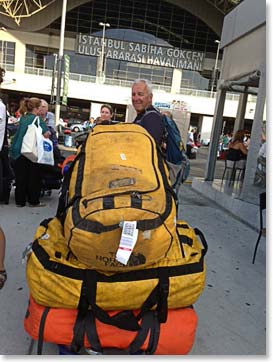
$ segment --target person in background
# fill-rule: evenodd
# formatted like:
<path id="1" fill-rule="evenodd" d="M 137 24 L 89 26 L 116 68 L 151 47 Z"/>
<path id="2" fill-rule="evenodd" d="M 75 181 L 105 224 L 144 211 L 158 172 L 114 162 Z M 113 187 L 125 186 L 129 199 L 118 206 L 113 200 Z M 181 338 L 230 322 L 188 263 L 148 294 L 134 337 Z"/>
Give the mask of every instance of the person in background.
<path id="1" fill-rule="evenodd" d="M 24 100 L 20 109 L 20 114 L 22 114 L 11 148 L 10 153 L 14 161 L 15 181 L 16 185 L 15 192 L 15 198 L 16 206 L 21 207 L 25 207 L 27 200 L 30 207 L 46 206 L 39 201 L 41 190 L 41 182 L 40 165 L 31 161 L 21 154 L 21 150 L 23 139 L 30 124 L 31 124 L 39 112 L 41 101 L 39 98 L 32 97 Z M 44 137 L 49 138 L 50 133 L 45 122 L 40 117 L 40 124 Z"/>
<path id="2" fill-rule="evenodd" d="M 244 139 L 244 145 L 245 145 L 247 149 L 249 149 L 250 141 L 250 133 L 247 131 L 246 131 Z"/>
<path id="3" fill-rule="evenodd" d="M 6 158 L 8 155 L 8 148 L 7 127 L 7 113 L 6 106 L 1 97 L 0 95 L 0 158 L 4 166 L 6 162 Z M 5 73 L 5 70 L 2 68 L 0 68 L 0 85 L 2 84 Z"/>
<path id="4" fill-rule="evenodd" d="M 188 132 L 186 147 L 186 153 L 188 157 L 188 158 L 192 158 L 192 153 L 191 151 L 195 144 L 194 141 L 194 129 L 192 129 L 192 130 Z"/>
<path id="5" fill-rule="evenodd" d="M 41 105 L 40 105 L 38 114 L 46 124 L 49 131 L 50 131 L 50 135 L 49 137 L 53 144 L 53 148 L 55 164 L 57 164 L 63 161 L 63 158 L 60 151 L 58 147 L 58 139 L 55 127 L 55 120 L 54 115 L 52 112 L 48 112 L 48 103 L 43 99 L 41 99 Z"/>
<path id="6" fill-rule="evenodd" d="M 197 128 L 194 128 L 193 131 L 193 135 L 194 143 L 197 147 L 198 141 L 198 135 Z"/>
<path id="7" fill-rule="evenodd" d="M 50 127 L 55 131 L 56 131 L 55 122 L 55 117 L 54 113 L 48 111 L 48 104 L 46 100 L 42 99 L 41 98 L 41 103 L 39 111 L 39 116 L 44 120 L 48 127 Z"/>
<path id="8" fill-rule="evenodd" d="M 12 181 L 14 178 L 14 173 L 12 169 L 9 157 L 9 144 L 7 128 L 8 122 L 7 111 L 6 106 L 2 99 L 0 94 L 0 156 L 1 178 L 0 183 L 1 181 L 0 194 L 0 202 L 4 201 L 6 204 L 8 203 L 11 186 Z M 4 76 L 6 71 L 2 68 L 0 68 L 0 86 L 3 81 Z"/>
<path id="9" fill-rule="evenodd" d="M 20 121 L 20 117 L 23 115 L 20 113 L 20 110 L 22 110 L 22 106 L 26 98 L 27 97 L 23 97 L 21 100 L 20 98 L 19 107 L 15 113 L 15 117 L 16 117 L 18 122 Z"/>
<path id="10" fill-rule="evenodd" d="M 244 141 L 245 131 L 243 130 L 238 130 L 235 134 L 232 141 L 229 142 L 228 149 L 226 159 L 229 160 L 234 161 L 238 161 L 242 159 L 246 159 L 247 157 L 248 151 L 245 145 L 244 146 Z"/>
<path id="11" fill-rule="evenodd" d="M 94 124 L 94 126 L 101 123 L 101 117 L 99 116 L 97 117 L 96 118 Z"/>
<path id="12" fill-rule="evenodd" d="M 6 241 L 5 234 L 3 230 L 0 225 L 0 289 L 2 289 L 7 279 L 7 272 L 6 272 L 4 264 L 5 254 Z"/>
<path id="13" fill-rule="evenodd" d="M 103 104 L 100 109 L 100 118 L 99 116 L 96 120 L 96 124 L 111 124 L 112 120 L 113 113 L 113 109 L 112 109 L 111 105 L 107 104 Z"/>
<path id="14" fill-rule="evenodd" d="M 140 125 L 148 131 L 155 140 L 157 144 L 161 147 L 163 143 L 165 134 L 165 127 L 160 112 L 152 104 L 153 97 L 152 86 L 148 80 L 144 79 L 138 79 L 133 82 L 132 89 L 132 103 L 137 113 L 137 115 L 133 123 Z"/>
<path id="15" fill-rule="evenodd" d="M 6 110 L 6 106 L 3 101 L 1 97 L 0 98 L 0 151 L 1 151 L 5 144 L 7 139 L 7 119 L 6 114 L 7 116 Z M 5 70 L 2 68 L 0 68 L 0 86 L 3 81 L 4 76 L 5 74 Z"/>
<path id="16" fill-rule="evenodd" d="M 93 129 L 92 128 L 94 127 L 95 123 L 95 119 L 92 117 L 90 117 L 89 120 L 89 128 Z"/>
<path id="17" fill-rule="evenodd" d="M 223 135 L 222 144 L 222 150 L 224 151 L 228 149 L 229 141 L 230 143 L 231 138 L 228 133 L 226 133 Z"/>
<path id="18" fill-rule="evenodd" d="M 62 155 L 58 145 L 59 144 L 57 134 L 55 127 L 55 117 L 53 113 L 48 111 L 48 104 L 46 100 L 42 99 L 41 98 L 41 102 L 38 115 L 44 120 L 50 133 L 49 139 L 51 140 L 53 145 L 54 165 L 48 165 L 42 164 L 38 167 L 40 167 L 40 174 L 42 181 L 42 191 L 41 195 L 51 195 L 51 190 L 50 186 L 55 185 L 54 187 L 59 184 L 62 177 L 61 167 L 59 167 L 65 159 Z"/>

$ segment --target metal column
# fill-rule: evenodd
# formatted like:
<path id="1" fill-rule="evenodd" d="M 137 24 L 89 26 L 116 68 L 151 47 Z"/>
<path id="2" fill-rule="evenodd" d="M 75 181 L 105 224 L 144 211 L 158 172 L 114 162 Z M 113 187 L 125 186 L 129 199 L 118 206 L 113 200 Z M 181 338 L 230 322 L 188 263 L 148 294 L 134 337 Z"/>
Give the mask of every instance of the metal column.
<path id="1" fill-rule="evenodd" d="M 242 190 L 240 197 L 243 200 L 253 199 L 253 192 L 254 190 L 253 182 L 257 164 L 257 158 L 258 154 L 261 144 L 262 122 L 266 96 L 266 69 L 265 64 L 261 70 L 257 100 L 254 117 L 251 133 L 250 144 L 247 158 L 247 162 Z"/>
<path id="2" fill-rule="evenodd" d="M 233 132 L 234 135 L 238 130 L 244 129 L 244 121 L 246 109 L 248 94 L 246 93 L 241 93 L 240 95 L 235 122 Z M 247 87 L 246 88 L 247 90 Z"/>
<path id="3" fill-rule="evenodd" d="M 208 159 L 205 172 L 205 181 L 213 181 L 217 156 L 219 141 L 222 130 L 223 122 L 223 116 L 226 94 L 226 89 L 222 89 L 217 92 L 217 95 L 214 115 L 213 119 L 213 123 L 211 135 L 211 139 L 209 148 Z"/>

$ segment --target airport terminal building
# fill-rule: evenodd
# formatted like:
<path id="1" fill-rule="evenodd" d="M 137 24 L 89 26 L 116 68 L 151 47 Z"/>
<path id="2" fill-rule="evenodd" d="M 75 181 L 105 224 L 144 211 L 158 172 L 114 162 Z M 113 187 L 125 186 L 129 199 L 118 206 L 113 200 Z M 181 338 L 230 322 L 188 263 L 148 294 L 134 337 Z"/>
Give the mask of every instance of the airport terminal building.
<path id="1" fill-rule="evenodd" d="M 131 122 L 135 116 L 131 103 L 131 83 L 137 78 L 147 78 L 153 83 L 153 104 L 161 109 L 171 110 L 180 129 L 185 143 L 189 127 L 197 127 L 202 139 L 213 139 L 205 177 L 210 183 L 213 179 L 219 136 L 222 132 L 235 130 L 239 127 L 251 132 L 255 123 L 255 141 L 247 167 L 248 183 L 252 183 L 260 141 L 261 121 L 265 130 L 265 71 L 265 15 L 266 1 L 245 0 L 58 0 L 26 0 L 19 6 L 19 1 L 0 3 L 0 64 L 6 71 L 5 81 L 2 85 L 2 96 L 6 97 L 10 112 L 14 113 L 17 109 L 21 98 L 27 96 L 38 96 L 46 99 L 54 110 L 58 103 L 61 118 L 79 118 L 83 120 L 98 116 L 101 103 L 112 104 L 115 114 L 115 120 Z M 249 184 L 243 193 L 246 199 L 254 194 Z"/>
<path id="2" fill-rule="evenodd" d="M 224 16 L 242 1 L 238 0 L 217 1 L 213 0 L 172 1 L 160 0 L 97 0 L 89 1 L 77 0 L 68 0 L 66 6 L 62 61 L 62 81 L 60 88 L 61 117 L 88 119 L 90 115 L 94 117 L 98 116 L 101 103 L 108 102 L 114 107 L 116 120 L 129 121 L 132 116 L 131 112 L 130 85 L 135 78 L 146 78 L 152 81 L 154 88 L 154 102 L 158 107 L 187 112 L 182 118 L 188 120 L 187 127 L 193 126 L 197 127 L 203 138 L 209 138 L 215 105 L 216 84 L 219 76 L 223 52 L 220 48 L 220 40 Z M 38 2 L 28 0 L 28 13 L 33 12 L 32 16 L 16 17 L 15 9 L 10 8 L 10 14 L 14 11 L 14 18 L 0 12 L 0 20 L 2 27 L 0 31 L 0 44 L 1 66 L 7 70 L 6 81 L 2 87 L 9 97 L 10 111 L 14 112 L 21 97 L 32 95 L 38 95 L 48 100 L 53 109 L 58 86 L 57 82 L 63 2 L 46 0 Z M 224 113 L 225 125 L 231 131 L 235 120 L 239 97 L 235 92 L 229 92 L 227 99 L 227 105 Z M 250 129 L 255 107 L 256 96 L 250 95 L 246 109 L 246 128 Z"/>

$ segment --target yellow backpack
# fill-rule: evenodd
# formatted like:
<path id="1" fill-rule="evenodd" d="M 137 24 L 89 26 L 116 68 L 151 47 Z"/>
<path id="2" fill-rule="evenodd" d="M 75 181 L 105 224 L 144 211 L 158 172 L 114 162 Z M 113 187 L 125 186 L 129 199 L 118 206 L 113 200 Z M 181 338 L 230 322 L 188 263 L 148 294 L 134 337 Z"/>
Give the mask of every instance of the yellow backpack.
<path id="1" fill-rule="evenodd" d="M 80 148 L 77 155 L 64 180 L 57 215 L 63 223 L 66 244 L 77 259 L 88 267 L 102 271 L 111 271 L 115 272 L 142 269 L 164 258 L 167 254 L 172 245 L 175 232 L 176 207 L 175 196 L 171 187 L 167 166 L 152 136 L 142 127 L 136 124 L 121 123 L 113 125 L 97 125 L 88 136 L 86 141 Z"/>
<path id="2" fill-rule="evenodd" d="M 160 321 L 166 320 L 168 309 L 180 308 L 189 306 L 196 302 L 202 292 L 205 285 L 206 272 L 204 259 L 207 249 L 207 244 L 203 235 L 198 229 L 193 229 L 184 221 L 178 221 L 172 245 L 164 259 L 140 270 L 132 271 L 125 271 L 121 273 L 104 273 L 88 268 L 74 257 L 67 246 L 60 221 L 55 217 L 49 221 L 45 220 L 38 228 L 35 235 L 35 240 L 32 244 L 32 251 L 28 257 L 26 270 L 28 286 L 31 294 L 35 301 L 40 305 L 57 308 L 77 308 L 87 310 L 91 307 L 98 319 L 105 323 L 117 325 L 107 317 L 105 311 L 116 310 L 129 310 L 140 309 L 140 316 L 146 311 L 156 309 L 160 317 Z"/>

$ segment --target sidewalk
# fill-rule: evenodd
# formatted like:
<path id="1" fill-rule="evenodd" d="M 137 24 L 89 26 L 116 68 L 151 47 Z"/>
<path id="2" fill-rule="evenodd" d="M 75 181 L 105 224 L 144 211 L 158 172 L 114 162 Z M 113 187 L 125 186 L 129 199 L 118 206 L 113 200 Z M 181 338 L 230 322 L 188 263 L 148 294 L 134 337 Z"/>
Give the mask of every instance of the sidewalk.
<path id="1" fill-rule="evenodd" d="M 204 234 L 207 240 L 209 248 L 206 258 L 207 270 L 207 278 L 205 290 L 195 305 L 199 320 L 195 343 L 190 355 L 266 355 L 266 265 L 265 238 L 261 239 L 255 264 L 251 265 L 254 246 L 257 239 L 258 233 L 217 206 L 213 201 L 206 198 L 193 190 L 189 183 L 181 187 L 179 196 L 180 202 L 179 217 L 187 221 L 194 227 L 198 227 Z M 1 308 L 0 319 L 0 355 L 29 355 L 30 337 L 24 332 L 23 321 L 28 301 L 28 292 L 25 275 L 25 266 L 21 262 L 21 255 L 24 248 L 33 238 L 36 228 L 44 218 L 53 217 L 56 211 L 58 196 L 58 192 L 54 190 L 52 196 L 42 198 L 49 206 L 42 208 L 16 208 L 14 202 L 14 196 L 12 191 L 10 205 L 0 205 L 0 222 L 5 231 L 7 239 L 6 264 L 8 279 L 5 286 L 0 292 L 0 304 Z M 46 343 L 43 350 L 43 354 L 57 354 L 56 346 Z M 35 342 L 32 354 L 36 354 L 37 346 Z"/>
<path id="2" fill-rule="evenodd" d="M 266 267 L 265 238 L 261 240 L 254 265 L 251 263 L 255 244 L 258 236 L 257 232 L 218 206 L 211 200 L 194 191 L 190 185 L 183 185 L 180 191 L 180 201 L 179 216 L 187 221 L 194 227 L 198 227 L 204 234 L 208 243 L 208 252 L 206 257 L 207 271 L 206 287 L 203 293 L 195 305 L 199 318 L 199 323 L 195 343 L 190 355 L 266 355 Z"/>

